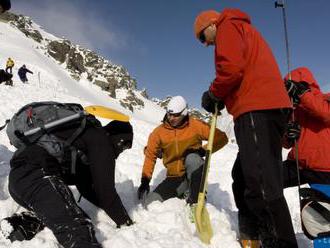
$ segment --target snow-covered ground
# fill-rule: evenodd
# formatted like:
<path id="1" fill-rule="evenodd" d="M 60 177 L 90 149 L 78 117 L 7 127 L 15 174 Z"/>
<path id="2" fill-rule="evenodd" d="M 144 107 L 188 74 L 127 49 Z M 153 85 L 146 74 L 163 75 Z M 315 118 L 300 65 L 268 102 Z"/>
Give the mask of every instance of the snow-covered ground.
<path id="1" fill-rule="evenodd" d="M 97 237 L 104 247 L 124 248 L 128 247 L 159 248 L 188 248 L 207 247 L 197 237 L 185 214 L 185 201 L 177 199 L 172 199 L 163 203 L 153 202 L 146 211 L 137 199 L 136 192 L 140 182 L 141 171 L 144 158 L 143 150 L 149 134 L 160 121 L 165 112 L 151 102 L 147 100 L 145 109 L 131 114 L 131 120 L 134 130 L 134 139 L 133 148 L 124 152 L 117 161 L 116 182 L 116 187 L 130 215 L 137 224 L 117 230 L 113 221 L 101 210 L 84 200 L 79 203 L 92 219 L 95 226 Z M 120 111 L 128 112 L 121 107 L 117 100 L 110 98 L 97 87 L 84 80 L 79 82 L 72 80 L 64 68 L 45 55 L 43 51 L 36 48 L 40 45 L 28 38 L 23 34 L 9 25 L 0 22 L 0 67 L 4 66 L 7 58 L 12 57 L 16 63 L 14 70 L 14 87 L 0 85 L 0 125 L 9 118 L 23 105 L 30 102 L 48 100 L 63 102 L 77 102 L 85 106 L 99 104 L 111 107 Z M 237 151 L 237 146 L 233 142 L 213 155 L 209 176 L 208 199 L 207 205 L 214 231 L 214 236 L 209 247 L 225 248 L 240 248 L 236 241 L 237 235 L 237 214 L 231 190 L 231 170 Z M 8 184 L 9 162 L 15 149 L 10 144 L 5 132 L 1 130 L 0 135 L 0 219 L 23 210 L 11 199 L 7 188 Z M 50 230 L 46 228 L 31 241 L 17 242 L 11 243 L 0 235 L 0 247 L 22 248 L 26 247 L 58 247 L 56 240 Z M 299 206 L 296 188 L 285 191 L 300 248 L 312 247 L 310 241 L 305 238 L 300 227 Z M 35 73 L 32 75 L 28 74 L 29 84 L 22 84 L 16 75 L 17 70 L 23 63 Z M 165 171 L 160 160 L 158 161 L 151 185 L 152 189 L 165 178 Z M 223 116 L 219 123 L 227 133 L 231 132 L 229 116 Z M 74 195 L 78 198 L 78 193 L 73 186 Z"/>

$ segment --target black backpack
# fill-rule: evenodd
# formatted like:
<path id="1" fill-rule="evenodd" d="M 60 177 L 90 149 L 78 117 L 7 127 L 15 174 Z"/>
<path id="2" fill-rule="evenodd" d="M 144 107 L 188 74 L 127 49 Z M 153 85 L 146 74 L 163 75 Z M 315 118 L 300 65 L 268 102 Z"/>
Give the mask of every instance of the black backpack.
<path id="1" fill-rule="evenodd" d="M 53 156 L 61 163 L 65 162 L 64 160 L 68 158 L 67 153 L 68 149 L 71 153 L 71 173 L 74 174 L 77 155 L 77 149 L 71 145 L 72 143 L 82 132 L 85 129 L 88 115 L 80 104 L 70 103 L 62 103 L 48 101 L 44 102 L 33 102 L 22 107 L 11 119 L 6 121 L 8 124 L 6 131 L 11 144 L 18 148 L 18 152 L 31 144 L 36 144 L 44 148 L 49 154 Z M 75 130 L 70 138 L 63 140 L 54 135 L 53 133 L 64 126 L 74 127 Z"/>

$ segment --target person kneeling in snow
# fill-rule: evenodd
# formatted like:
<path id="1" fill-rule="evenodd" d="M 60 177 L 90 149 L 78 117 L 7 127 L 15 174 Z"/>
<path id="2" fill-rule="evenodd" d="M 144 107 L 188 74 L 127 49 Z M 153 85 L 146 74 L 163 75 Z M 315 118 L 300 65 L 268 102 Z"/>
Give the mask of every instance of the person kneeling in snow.
<path id="1" fill-rule="evenodd" d="M 36 144 L 27 145 L 24 149 L 16 151 L 10 162 L 11 168 L 9 176 L 9 193 L 18 204 L 32 212 L 6 218 L 4 225 L 10 223 L 13 229 L 8 235 L 11 241 L 18 240 L 30 239 L 45 226 L 51 229 L 60 244 L 66 248 L 78 248 L 101 247 L 95 237 L 93 226 L 90 219 L 84 211 L 78 206 L 68 185 L 75 185 L 82 196 L 92 203 L 104 210 L 116 224 L 118 228 L 123 225 L 129 225 L 134 224 L 127 213 L 115 188 L 115 159 L 126 149 L 132 148 L 133 130 L 131 124 L 127 122 L 113 121 L 103 127 L 92 115 L 92 120 L 87 121 L 87 126 L 72 144 L 77 150 L 75 173 L 71 172 L 71 155 L 61 164 L 43 148 Z M 76 129 L 76 128 L 62 128 L 52 134 L 63 140 L 68 139 Z"/>
<path id="2" fill-rule="evenodd" d="M 138 189 L 138 198 L 141 199 L 145 197 L 145 206 L 154 201 L 164 201 L 170 198 L 176 197 L 183 198 L 187 195 L 187 203 L 192 204 L 196 203 L 198 198 L 198 194 L 203 168 L 206 145 L 202 147 L 202 141 L 208 139 L 210 128 L 207 124 L 199 120 L 191 118 L 188 113 L 186 100 L 181 96 L 175 96 L 169 102 L 167 108 L 167 112 L 164 117 L 162 124 L 155 128 L 149 136 L 147 147 L 145 149 L 145 157 L 142 174 L 141 183 Z M 159 184 L 153 192 L 148 195 L 150 188 L 149 184 L 153 174 L 155 163 L 157 158 L 162 157 L 164 165 L 167 169 L 167 175 L 165 180 Z M 227 144 L 228 140 L 227 135 L 216 128 L 215 134 L 213 151 L 215 152 Z"/>
<path id="3" fill-rule="evenodd" d="M 290 81 L 288 74 L 285 79 L 286 87 L 294 105 L 293 121 L 289 122 L 285 136 L 284 148 L 292 148 L 283 164 L 283 183 L 285 188 L 309 183 L 312 188 L 300 188 L 299 197 L 301 209 L 301 219 L 302 229 L 307 237 L 311 239 L 320 239 L 316 242 L 326 243 L 330 238 L 330 221 L 329 217 L 330 209 L 330 107 L 330 93 L 326 94 L 322 93 L 320 88 L 309 69 L 305 67 L 301 67 L 292 71 Z M 295 148 L 296 144 L 298 148 L 297 154 Z M 298 176 L 297 165 L 299 168 L 299 178 Z"/>
<path id="4" fill-rule="evenodd" d="M 286 85 L 289 95 L 293 100 L 295 106 L 294 113 L 295 122 L 290 122 L 287 129 L 285 147 L 290 148 L 298 141 L 298 156 L 300 180 L 300 184 L 310 183 L 325 184 L 330 184 L 330 98 L 330 94 L 325 94 L 321 92 L 320 88 L 309 69 L 304 67 L 300 67 L 291 72 L 291 76 L 292 80 L 288 80 L 288 75 L 286 78 Z M 283 173 L 284 181 L 284 187 L 298 186 L 298 181 L 295 149 L 292 148 L 286 161 L 284 161 Z"/>

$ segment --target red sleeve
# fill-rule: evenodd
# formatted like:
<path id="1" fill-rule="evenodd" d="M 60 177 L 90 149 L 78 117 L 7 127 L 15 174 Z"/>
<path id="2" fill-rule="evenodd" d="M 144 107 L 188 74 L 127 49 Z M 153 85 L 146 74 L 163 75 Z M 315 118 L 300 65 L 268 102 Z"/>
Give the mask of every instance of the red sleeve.
<path id="1" fill-rule="evenodd" d="M 304 110 L 308 112 L 319 120 L 323 122 L 327 125 L 330 125 L 330 105 L 329 101 L 325 98 L 325 96 L 321 94 L 315 95 L 311 92 L 306 92 L 300 99 L 301 101 L 299 107 L 303 108 Z"/>
<path id="2" fill-rule="evenodd" d="M 232 23 L 228 22 L 221 25 L 217 34 L 216 40 L 215 61 L 216 73 L 216 77 L 211 85 L 210 89 L 213 94 L 217 97 L 224 99 L 228 95 L 229 95 L 232 89 L 241 83 L 243 75 L 243 72 L 245 61 L 243 56 L 244 52 L 244 40 L 239 31 L 239 27 Z"/>

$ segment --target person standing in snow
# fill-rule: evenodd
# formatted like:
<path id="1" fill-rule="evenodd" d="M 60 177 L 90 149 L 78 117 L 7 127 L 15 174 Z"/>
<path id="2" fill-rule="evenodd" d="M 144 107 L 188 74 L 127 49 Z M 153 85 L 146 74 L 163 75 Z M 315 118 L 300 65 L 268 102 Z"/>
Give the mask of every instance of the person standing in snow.
<path id="1" fill-rule="evenodd" d="M 4 13 L 4 12 L 9 10 L 11 8 L 11 4 L 10 0 L 0 0 L 0 14 Z"/>
<path id="2" fill-rule="evenodd" d="M 30 239 L 45 226 L 52 230 L 59 243 L 66 248 L 80 248 L 101 247 L 95 237 L 93 226 L 90 219 L 84 211 L 78 206 L 68 185 L 75 185 L 82 196 L 95 205 L 103 209 L 116 224 L 118 228 L 124 225 L 128 226 L 133 224 L 123 205 L 115 187 L 115 171 L 116 159 L 120 153 L 132 147 L 133 133 L 132 127 L 129 122 L 113 121 L 103 127 L 93 116 L 89 116 L 84 130 L 72 144 L 77 150 L 75 174 L 71 173 L 71 156 L 61 163 L 40 146 L 34 143 L 16 151 L 10 162 L 11 169 L 9 176 L 9 191 L 13 199 L 20 205 L 27 209 L 31 213 L 23 213 L 20 218 L 15 215 L 4 220 L 10 223 L 14 228 L 13 232 L 6 234 L 10 241 Z M 57 131 L 52 132 L 52 134 L 65 141 L 76 132 L 77 126 L 64 127 Z"/>
<path id="3" fill-rule="evenodd" d="M 167 108 L 167 112 L 164 117 L 162 124 L 155 128 L 149 136 L 147 145 L 145 149 L 145 158 L 142 173 L 141 184 L 138 189 L 138 198 L 141 199 L 147 194 L 145 201 L 145 205 L 157 200 L 162 202 L 170 198 L 176 197 L 183 198 L 187 195 L 187 203 L 194 205 L 197 201 L 203 166 L 206 146 L 202 146 L 202 141 L 208 139 L 210 128 L 206 123 L 189 116 L 187 103 L 182 96 L 174 96 L 169 102 Z M 167 174 L 165 180 L 160 183 L 152 193 L 148 194 L 150 190 L 150 183 L 154 170 L 156 159 L 162 157 L 163 163 L 167 170 Z M 215 152 L 227 144 L 228 140 L 226 134 L 216 128 L 213 152 Z"/>
<path id="4" fill-rule="evenodd" d="M 330 99 L 330 93 L 326 94 L 322 93 L 318 84 L 310 70 L 305 67 L 299 67 L 291 72 L 291 80 L 288 80 L 289 75 L 286 76 L 285 80 L 289 96 L 293 99 L 295 107 L 293 114 L 295 121 L 289 123 L 285 137 L 285 147 L 290 148 L 294 146 L 296 140 L 298 147 L 299 175 L 301 184 L 309 183 L 320 184 L 326 184 L 330 185 Z M 284 161 L 284 168 L 283 173 L 284 187 L 298 186 L 298 181 L 296 159 L 295 148 L 291 148 L 286 161 Z"/>
<path id="5" fill-rule="evenodd" d="M 0 83 L 4 82 L 5 80 L 7 86 L 8 85 L 13 85 L 12 80 L 12 74 L 6 73 L 8 72 L 4 70 L 0 70 Z M 0 0 L 0 15 L 7 11 L 11 8 L 11 4 L 10 0 Z"/>
<path id="6" fill-rule="evenodd" d="M 13 60 L 9 57 L 7 60 L 6 65 L 6 69 L 4 70 L 8 73 L 12 74 L 12 68 L 13 68 L 15 64 Z"/>
<path id="7" fill-rule="evenodd" d="M 20 80 L 24 83 L 28 82 L 28 80 L 26 74 L 29 73 L 33 74 L 33 72 L 26 68 L 26 67 L 25 63 L 23 66 L 19 68 L 18 73 Z"/>
<path id="8" fill-rule="evenodd" d="M 282 140 L 291 106 L 290 100 L 288 96 L 277 64 L 270 48 L 259 32 L 251 24 L 250 17 L 245 13 L 237 9 L 224 9 L 221 13 L 211 10 L 201 12 L 196 18 L 194 25 L 194 32 L 197 39 L 206 46 L 215 46 L 215 60 L 216 76 L 209 89 L 202 94 L 202 107 L 209 112 L 213 112 L 216 102 L 222 109 L 225 105 L 229 113 L 233 115 L 236 140 L 239 148 L 239 152 L 232 170 L 234 198 L 238 209 L 239 237 L 243 247 L 260 247 L 260 238 L 264 248 L 289 247 L 297 248 L 297 244 L 287 204 L 283 194 L 282 167 Z"/>

